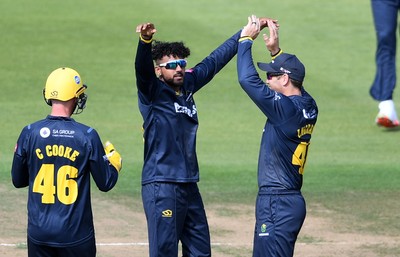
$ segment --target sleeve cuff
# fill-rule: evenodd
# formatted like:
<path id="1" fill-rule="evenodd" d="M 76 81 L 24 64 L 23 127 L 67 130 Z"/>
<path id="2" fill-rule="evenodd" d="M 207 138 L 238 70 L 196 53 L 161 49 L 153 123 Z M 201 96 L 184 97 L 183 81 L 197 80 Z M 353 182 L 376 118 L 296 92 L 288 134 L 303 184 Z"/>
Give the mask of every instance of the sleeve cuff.
<path id="1" fill-rule="evenodd" d="M 253 39 L 249 36 L 246 36 L 239 38 L 238 42 L 241 42 L 247 40 L 253 41 Z"/>
<path id="2" fill-rule="evenodd" d="M 271 59 L 273 60 L 281 54 L 283 53 L 282 49 L 279 49 L 278 53 L 274 54 L 276 55 L 271 55 Z"/>

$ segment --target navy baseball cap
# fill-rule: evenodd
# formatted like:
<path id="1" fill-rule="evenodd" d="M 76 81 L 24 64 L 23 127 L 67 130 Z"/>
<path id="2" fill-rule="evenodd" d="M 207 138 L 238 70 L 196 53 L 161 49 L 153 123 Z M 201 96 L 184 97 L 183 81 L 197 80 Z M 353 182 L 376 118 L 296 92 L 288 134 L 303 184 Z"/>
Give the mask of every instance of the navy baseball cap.
<path id="1" fill-rule="evenodd" d="M 258 62 L 257 64 L 260 69 L 267 72 L 268 73 L 286 73 L 292 79 L 301 82 L 303 82 L 305 75 L 305 68 L 304 66 L 296 56 L 291 54 L 286 53 L 282 53 L 273 60 L 272 62 L 268 63 L 264 63 Z"/>

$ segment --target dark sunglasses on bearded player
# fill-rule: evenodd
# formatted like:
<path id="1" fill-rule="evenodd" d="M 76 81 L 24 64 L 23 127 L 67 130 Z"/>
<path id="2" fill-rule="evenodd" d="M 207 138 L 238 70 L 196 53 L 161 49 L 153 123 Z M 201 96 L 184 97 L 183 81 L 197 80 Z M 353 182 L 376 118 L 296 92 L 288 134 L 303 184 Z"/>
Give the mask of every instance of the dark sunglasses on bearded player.
<path id="1" fill-rule="evenodd" d="M 285 74 L 283 73 L 272 73 L 268 72 L 267 75 L 267 79 L 270 80 L 274 77 L 280 76 Z"/>
<path id="2" fill-rule="evenodd" d="M 175 60 L 164 63 L 159 64 L 158 66 L 161 67 L 165 67 L 167 69 L 176 69 L 178 65 L 182 68 L 186 67 L 187 63 L 187 61 L 183 59 L 178 59 L 180 60 Z"/>

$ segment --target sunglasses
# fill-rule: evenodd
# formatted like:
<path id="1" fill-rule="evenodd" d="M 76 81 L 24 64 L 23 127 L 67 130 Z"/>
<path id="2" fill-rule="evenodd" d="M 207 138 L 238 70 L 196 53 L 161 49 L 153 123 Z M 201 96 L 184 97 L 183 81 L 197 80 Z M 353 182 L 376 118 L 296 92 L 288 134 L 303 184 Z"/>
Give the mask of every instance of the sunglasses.
<path id="1" fill-rule="evenodd" d="M 159 64 L 158 66 L 161 67 L 165 67 L 167 69 L 176 69 L 178 65 L 182 68 L 186 67 L 187 63 L 187 61 L 183 59 L 178 59 L 180 60 L 175 60 L 164 63 Z"/>
<path id="2" fill-rule="evenodd" d="M 283 73 L 267 73 L 267 79 L 270 80 L 274 77 L 281 76 L 285 74 Z"/>

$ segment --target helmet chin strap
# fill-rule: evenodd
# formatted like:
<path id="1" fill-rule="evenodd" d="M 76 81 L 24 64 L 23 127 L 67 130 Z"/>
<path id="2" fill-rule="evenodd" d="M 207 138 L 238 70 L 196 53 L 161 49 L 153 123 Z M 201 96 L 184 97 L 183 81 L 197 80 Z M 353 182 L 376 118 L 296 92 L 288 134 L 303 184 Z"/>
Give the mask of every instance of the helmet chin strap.
<path id="1" fill-rule="evenodd" d="M 45 96 L 45 89 L 43 89 L 43 95 L 44 101 L 45 101 L 47 105 L 52 106 L 52 104 L 51 100 L 47 100 Z"/>

